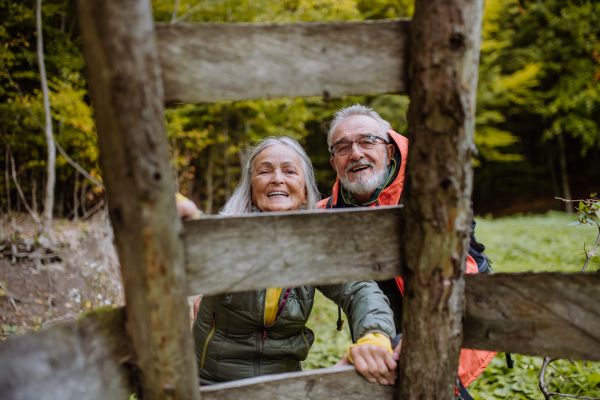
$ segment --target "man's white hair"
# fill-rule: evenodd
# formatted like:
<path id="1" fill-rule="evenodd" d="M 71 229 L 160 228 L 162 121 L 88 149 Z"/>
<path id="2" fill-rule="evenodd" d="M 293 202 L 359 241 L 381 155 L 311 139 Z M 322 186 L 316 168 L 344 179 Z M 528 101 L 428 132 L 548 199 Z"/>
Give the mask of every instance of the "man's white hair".
<path id="1" fill-rule="evenodd" d="M 362 115 L 370 117 L 377 121 L 381 128 L 380 135 L 389 142 L 389 136 L 388 132 L 391 128 L 391 125 L 386 121 L 376 112 L 372 109 L 366 106 L 357 103 L 351 106 L 341 109 L 335 113 L 328 132 L 327 139 L 328 146 L 330 147 L 333 133 L 339 125 L 349 117 L 357 115 Z"/>
<path id="2" fill-rule="evenodd" d="M 296 152 L 301 157 L 305 178 L 305 182 L 307 209 L 315 209 L 317 204 L 321 197 L 320 193 L 318 190 L 311 161 L 302 147 L 294 138 L 286 136 L 280 137 L 268 137 L 260 140 L 255 146 L 248 149 L 245 153 L 243 158 L 241 175 L 239 183 L 234 192 L 219 214 L 226 215 L 230 215 L 247 214 L 251 213 L 252 197 L 252 179 L 253 163 L 258 154 L 266 148 L 273 145 L 281 144 L 287 146 Z"/>

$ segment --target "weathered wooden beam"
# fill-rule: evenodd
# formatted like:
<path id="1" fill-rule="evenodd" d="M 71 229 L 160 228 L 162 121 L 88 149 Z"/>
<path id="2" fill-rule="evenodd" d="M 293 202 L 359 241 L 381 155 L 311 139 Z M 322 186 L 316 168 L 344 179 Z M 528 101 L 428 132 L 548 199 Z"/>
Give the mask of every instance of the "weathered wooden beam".
<path id="1" fill-rule="evenodd" d="M 42 331 L 8 339 L 0 342 L 0 397 L 4 400 L 44 399 L 49 400 L 103 400 L 107 399 L 122 400 L 127 399 L 132 390 L 130 382 L 130 374 L 124 363 L 132 360 L 131 351 L 126 341 L 124 309 L 98 309 L 75 323 L 50 328 Z"/>
<path id="2" fill-rule="evenodd" d="M 151 5 L 148 0 L 78 0 L 78 11 L 85 58 L 89 76 L 90 92 L 95 111 L 100 157 L 105 183 L 111 221 L 114 229 L 124 284 L 128 322 L 128 335 L 131 341 L 139 374 L 142 396 L 145 400 L 158 399 L 199 399 L 197 370 L 190 333 L 185 294 L 185 278 L 183 264 L 183 247 L 179 238 L 182 228 L 176 213 L 174 196 L 175 188 L 167 142 L 164 114 L 164 97 L 158 53 L 155 42 Z"/>
<path id="3" fill-rule="evenodd" d="M 261 400 L 265 399 L 280 400 L 303 400 L 307 399 L 316 400 L 344 399 L 353 400 L 373 399 L 392 400 L 395 389 L 393 386 L 383 386 L 376 383 L 370 383 L 357 373 L 353 366 L 322 369 L 301 372 L 296 372 L 265 376 L 202 387 L 202 399 L 217 400 Z"/>
<path id="4" fill-rule="evenodd" d="M 156 25 L 156 31 L 167 102 L 199 102 L 304 96 L 319 96 L 336 98 L 346 95 L 399 93 L 407 91 L 406 67 L 409 20 L 392 21 L 273 24 L 224 24 Z"/>
<path id="5" fill-rule="evenodd" d="M 473 143 L 483 4 L 483 0 L 417 0 L 410 30 L 408 79 L 410 83 L 407 135 L 410 141 L 405 192 L 406 206 L 403 241 L 396 244 L 402 247 L 404 258 L 402 268 L 407 281 L 403 305 L 403 349 L 400 360 L 398 399 L 451 399 L 454 393 L 462 335 L 462 317 L 464 309 L 464 284 L 463 275 L 471 217 L 472 167 L 471 160 L 475 147 Z"/>
<path id="6" fill-rule="evenodd" d="M 596 274 L 528 274 L 469 275 L 465 277 L 467 298 L 464 331 L 463 347 L 558 358 L 571 358 L 583 360 L 600 361 L 600 276 Z"/>
<path id="7" fill-rule="evenodd" d="M 574 274 L 545 273 L 529 274 L 466 275 L 466 309 L 463 347 L 544 356 L 600 361 L 600 277 L 596 274 Z M 0 342 L 0 391 L 3 400 L 21 400 L 38 398 L 68 400 L 100 400 L 109 399 L 122 400 L 134 390 L 130 380 L 129 367 L 136 364 L 126 335 L 123 309 L 100 309 L 75 322 Z M 202 388 L 203 399 L 251 398 L 250 393 L 270 393 L 267 397 L 286 396 L 286 400 L 297 398 L 317 398 L 364 398 L 366 393 L 372 393 L 374 398 L 389 398 L 387 392 L 393 388 L 370 384 L 349 369 L 330 369 L 261 377 Z"/>
<path id="8" fill-rule="evenodd" d="M 358 280 L 384 280 L 400 275 L 400 253 L 398 248 L 401 207 L 390 207 L 365 210 L 314 211 L 271 213 L 240 217 L 216 217 L 186 222 L 184 240 L 188 294 L 212 294 L 275 287 L 340 283 Z"/>

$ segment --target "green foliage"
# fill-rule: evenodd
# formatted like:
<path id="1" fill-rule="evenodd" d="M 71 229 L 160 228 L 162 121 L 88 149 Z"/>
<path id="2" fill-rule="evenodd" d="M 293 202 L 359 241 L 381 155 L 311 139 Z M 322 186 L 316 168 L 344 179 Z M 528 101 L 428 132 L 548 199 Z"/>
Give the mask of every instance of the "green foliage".
<path id="1" fill-rule="evenodd" d="M 504 352 L 496 356 L 482 374 L 468 389 L 473 398 L 491 400 L 518 399 L 526 400 L 543 399 L 543 396 L 537 384 L 543 359 L 539 357 L 531 357 L 519 355 L 512 355 L 515 362 L 514 369 L 508 369 L 506 362 Z M 578 395 L 595 398 L 600 397 L 600 363 L 594 363 L 577 361 L 574 366 L 568 360 L 559 360 L 550 364 L 555 368 L 547 368 L 546 379 L 549 391 L 558 391 L 565 394 Z"/>
<path id="2" fill-rule="evenodd" d="M 0 0 L 0 13 L 3 17 L 0 27 L 0 121 L 2 125 L 0 145 L 4 148 L 9 146 L 14 157 L 19 181 L 31 206 L 40 201 L 46 172 L 46 140 L 41 126 L 44 122 L 42 97 L 36 52 L 37 40 L 34 2 L 16 2 Z M 87 83 L 84 77 L 84 63 L 80 47 L 80 38 L 74 30 L 75 26 L 74 4 L 60 0 L 43 1 L 42 16 L 45 62 L 47 71 L 54 132 L 57 141 L 69 155 L 93 175 L 99 178 L 100 172 L 97 162 L 98 153 L 93 113 L 87 97 Z M 60 187 L 70 186 L 71 194 L 75 171 L 61 155 L 56 156 L 57 193 L 65 192 Z M 6 205 L 6 187 L 4 181 L 0 188 L 1 204 Z M 0 164 L 4 170 L 6 164 L 5 151 L 0 153 Z M 17 201 L 14 184 L 9 182 L 14 205 Z"/>
<path id="3" fill-rule="evenodd" d="M 330 367 L 339 361 L 348 348 L 352 343 L 349 331 L 347 318 L 342 313 L 342 317 L 345 321 L 342 331 L 337 331 L 336 327 L 336 323 L 338 316 L 338 307 L 318 291 L 315 297 L 315 303 L 307 326 L 315 332 L 315 342 L 312 347 L 307 358 L 302 364 L 302 368 L 308 370 L 318 368 L 325 368 Z"/>

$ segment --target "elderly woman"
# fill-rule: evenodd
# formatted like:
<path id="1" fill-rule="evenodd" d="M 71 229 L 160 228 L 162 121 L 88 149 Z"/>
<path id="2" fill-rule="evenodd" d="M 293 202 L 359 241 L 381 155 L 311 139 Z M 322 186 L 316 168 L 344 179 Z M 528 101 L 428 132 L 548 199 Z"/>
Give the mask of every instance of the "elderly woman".
<path id="1" fill-rule="evenodd" d="M 314 334 L 306 325 L 313 306 L 315 291 L 314 285 L 300 287 L 274 288 L 238 293 L 229 293 L 203 298 L 193 325 L 193 334 L 201 382 L 205 384 L 300 370 L 300 362 L 305 360 L 314 341 Z M 264 212 L 315 209 L 319 196 L 310 160 L 300 145 L 292 137 L 266 138 L 246 154 L 238 187 L 221 212 L 224 216 Z M 344 359 L 354 363 L 358 371 L 370 381 L 385 384 L 394 384 L 398 355 L 391 350 L 390 340 L 395 334 L 393 317 L 387 300 L 374 282 L 356 282 L 340 285 L 316 286 L 324 295 L 341 306 L 349 318 L 358 341 L 352 345 Z"/>

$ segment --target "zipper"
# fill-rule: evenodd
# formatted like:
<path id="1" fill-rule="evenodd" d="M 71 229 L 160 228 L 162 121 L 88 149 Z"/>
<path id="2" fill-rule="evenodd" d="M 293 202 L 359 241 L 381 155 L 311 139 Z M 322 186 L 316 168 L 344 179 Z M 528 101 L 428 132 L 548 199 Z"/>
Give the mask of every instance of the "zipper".
<path id="1" fill-rule="evenodd" d="M 308 356 L 309 350 L 309 344 L 304 333 L 304 329 L 302 329 L 301 332 L 303 338 L 306 345 L 306 349 L 305 360 Z"/>
<path id="2" fill-rule="evenodd" d="M 285 293 L 280 306 L 276 314 L 276 315 L 275 319 L 273 323 L 267 326 L 267 327 L 271 327 L 272 326 L 276 323 L 280 316 L 287 302 L 287 300 L 291 291 L 292 287 L 288 287 Z M 264 344 L 264 339 L 266 335 L 266 331 L 265 329 L 263 336 L 263 342 Z M 263 317 L 263 322 L 264 320 L 264 316 Z M 264 314 L 264 310 L 263 313 Z"/>
<path id="3" fill-rule="evenodd" d="M 260 362 L 262 354 L 263 348 L 267 334 L 267 328 L 273 326 L 278 320 L 284 308 L 290 293 L 293 287 L 287 287 L 286 291 L 282 300 L 281 304 L 278 309 L 275 320 L 272 324 L 263 327 L 262 335 L 257 337 L 257 349 L 255 357 L 253 364 L 255 376 L 260 376 Z M 265 302 L 262 308 L 261 319 L 264 325 L 266 299 L 265 295 Z"/>
<path id="4" fill-rule="evenodd" d="M 215 313 L 213 313 L 211 323 L 211 329 L 208 335 L 204 345 L 202 358 L 201 361 L 201 368 L 204 368 L 206 353 L 209 341 L 210 341 L 216 329 L 215 317 Z"/>

